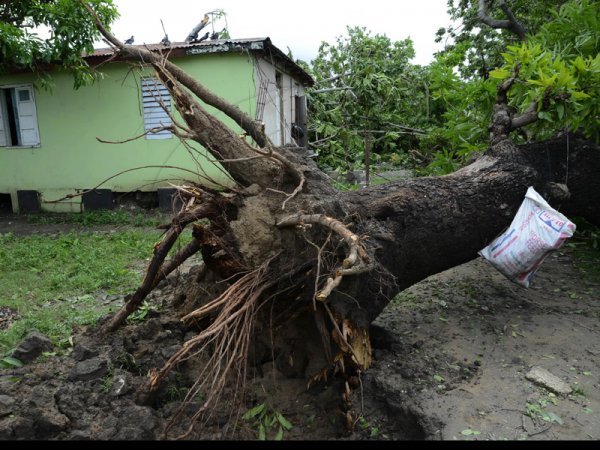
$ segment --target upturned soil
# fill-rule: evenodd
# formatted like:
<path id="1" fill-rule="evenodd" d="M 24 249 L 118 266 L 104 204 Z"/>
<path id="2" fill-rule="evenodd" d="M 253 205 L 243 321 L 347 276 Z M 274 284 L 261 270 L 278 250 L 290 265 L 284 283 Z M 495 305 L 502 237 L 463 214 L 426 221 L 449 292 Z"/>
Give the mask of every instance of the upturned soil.
<path id="1" fill-rule="evenodd" d="M 308 388 L 304 378 L 286 378 L 270 363 L 252 369 L 242 412 L 264 403 L 269 410 L 282 414 L 293 426 L 284 432 L 283 439 L 430 440 L 514 440 L 599 439 L 600 435 L 600 281 L 581 269 L 581 255 L 566 247 L 550 256 L 542 265 L 529 290 L 511 283 L 481 258 L 426 279 L 400 294 L 377 319 L 371 329 L 374 363 L 351 394 L 355 424 L 353 432 L 346 431 L 339 411 L 343 382 L 336 378 Z M 110 336 L 98 338 L 95 327 L 77 330 L 68 353 L 16 369 L 0 370 L 0 439 L 160 439 L 166 423 L 185 396 L 202 361 L 190 360 L 181 364 L 150 403 L 138 395 L 150 369 L 159 368 L 194 333 L 183 326 L 172 306 L 178 291 L 176 285 L 192 277 L 195 269 L 188 267 L 149 297 L 159 312 L 151 312 L 146 320 L 130 324 Z M 228 415 L 229 391 L 206 425 L 197 428 L 192 439 L 256 439 L 260 424 Z M 545 369 L 571 386 L 572 394 L 557 394 L 528 380 L 525 375 L 536 365 Z M 173 438 L 187 429 L 189 419 L 203 402 L 196 397 L 168 438 Z M 587 261 L 588 267 L 600 264 L 598 259 Z M 276 436 L 273 428 L 266 437 Z"/>

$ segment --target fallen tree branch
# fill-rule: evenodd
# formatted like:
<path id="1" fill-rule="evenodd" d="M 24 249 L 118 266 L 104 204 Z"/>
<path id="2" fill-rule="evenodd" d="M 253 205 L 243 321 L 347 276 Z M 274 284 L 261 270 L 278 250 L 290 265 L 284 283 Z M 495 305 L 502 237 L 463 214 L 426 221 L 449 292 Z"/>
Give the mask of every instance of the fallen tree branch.
<path id="1" fill-rule="evenodd" d="M 197 80 L 169 61 L 165 61 L 165 67 L 186 87 L 203 101 L 207 104 L 220 110 L 233 120 L 252 137 L 257 144 L 262 147 L 266 146 L 270 141 L 264 132 L 264 130 L 259 122 L 254 120 L 248 115 L 235 105 L 225 101 L 200 84 Z M 84 0 L 80 0 L 83 5 L 93 17 L 97 28 L 107 41 L 119 50 L 147 63 L 156 63 L 159 56 L 147 50 L 143 50 L 136 47 L 124 44 L 108 31 L 104 26 L 95 12 Z"/>
<path id="2" fill-rule="evenodd" d="M 125 170 L 113 175 L 110 177 L 104 180 L 92 188 L 75 194 L 69 194 L 63 197 L 56 200 L 44 200 L 45 203 L 58 203 L 62 201 L 79 197 L 96 190 L 109 181 L 117 177 L 127 173 L 139 170 L 147 169 L 151 168 L 164 169 L 174 169 L 189 173 L 194 175 L 200 178 L 204 178 L 202 175 L 189 169 L 177 166 L 163 165 L 148 165 L 146 166 L 141 166 Z M 153 183 L 159 183 L 157 181 Z"/>

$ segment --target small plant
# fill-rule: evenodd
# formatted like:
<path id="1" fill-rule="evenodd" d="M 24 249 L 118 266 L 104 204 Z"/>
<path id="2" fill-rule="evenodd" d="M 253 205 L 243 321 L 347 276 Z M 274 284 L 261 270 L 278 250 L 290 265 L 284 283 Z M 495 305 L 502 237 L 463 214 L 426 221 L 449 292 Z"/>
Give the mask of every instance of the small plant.
<path id="1" fill-rule="evenodd" d="M 368 421 L 366 420 L 364 416 L 360 416 L 358 420 L 358 424 L 361 429 L 368 432 L 371 439 L 375 439 L 380 435 L 380 431 L 381 431 L 378 426 L 373 425 Z"/>
<path id="2" fill-rule="evenodd" d="M 113 373 L 112 369 L 109 369 L 102 381 L 102 390 L 104 393 L 108 393 L 111 391 L 113 384 Z"/>
<path id="3" fill-rule="evenodd" d="M 272 435 L 274 440 L 282 440 L 284 435 L 284 431 L 289 431 L 293 425 L 279 412 L 269 407 L 263 403 L 262 403 L 246 411 L 242 418 L 248 421 L 252 421 L 253 425 L 257 427 L 257 436 L 259 440 L 268 440 Z"/>
<path id="4" fill-rule="evenodd" d="M 464 436 L 476 436 L 481 435 L 481 431 L 477 430 L 469 429 L 464 429 L 466 430 L 462 430 L 461 433 Z"/>
<path id="5" fill-rule="evenodd" d="M 573 387 L 572 385 L 572 395 L 577 396 L 586 397 L 586 395 L 585 391 L 582 387 L 578 385 L 574 385 Z"/>
<path id="6" fill-rule="evenodd" d="M 545 409 L 548 405 L 548 401 L 555 405 L 557 404 L 556 398 L 548 396 L 548 399 L 543 398 L 537 401 L 537 403 L 533 402 L 526 402 L 526 414 L 533 419 L 541 419 L 546 422 L 555 423 L 562 425 L 564 424 L 563 420 L 555 413 L 546 411 Z"/>
<path id="7" fill-rule="evenodd" d="M 151 311 L 158 311 L 158 309 L 152 306 L 151 306 L 145 299 L 143 303 L 138 309 L 138 310 L 131 314 L 128 319 L 128 322 L 132 323 L 136 323 L 142 322 L 147 319 Z"/>
<path id="8" fill-rule="evenodd" d="M 182 401 L 185 397 L 188 391 L 188 388 L 175 386 L 171 385 L 167 390 L 166 395 L 168 400 L 171 401 Z"/>

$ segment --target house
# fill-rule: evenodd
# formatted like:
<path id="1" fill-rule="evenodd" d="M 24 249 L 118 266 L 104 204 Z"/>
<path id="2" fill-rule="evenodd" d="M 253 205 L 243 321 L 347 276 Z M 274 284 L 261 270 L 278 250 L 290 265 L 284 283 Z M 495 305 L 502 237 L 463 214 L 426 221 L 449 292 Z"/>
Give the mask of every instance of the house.
<path id="1" fill-rule="evenodd" d="M 160 102 L 175 113 L 168 91 L 154 78 L 151 70 L 141 68 L 130 61 L 114 60 L 112 49 L 97 50 L 85 59 L 103 73 L 103 77 L 93 85 L 74 90 L 70 73 L 53 71 L 54 87 L 50 90 L 36 88 L 34 75 L 30 73 L 16 73 L 0 75 L 0 206 L 18 212 L 52 211 L 57 212 L 77 212 L 101 207 L 110 208 L 120 193 L 140 192 L 169 193 L 170 184 L 200 176 L 223 179 L 223 172 L 206 158 L 206 153 L 197 145 L 191 152 L 169 131 L 148 134 L 139 139 L 130 139 L 158 126 L 172 123 Z M 154 51 L 169 51 L 169 58 L 215 93 L 238 106 L 252 117 L 264 122 L 266 133 L 276 145 L 296 143 L 298 126 L 305 127 L 306 119 L 305 88 L 313 84 L 312 78 L 266 38 L 204 41 L 199 43 L 173 43 L 167 48 L 161 44 L 144 46 Z M 94 188 L 105 181 L 98 190 L 57 203 L 57 199 Z M 239 133 L 241 129 L 221 112 L 207 107 Z M 101 143 L 97 139 L 114 142 L 129 141 L 121 144 Z"/>

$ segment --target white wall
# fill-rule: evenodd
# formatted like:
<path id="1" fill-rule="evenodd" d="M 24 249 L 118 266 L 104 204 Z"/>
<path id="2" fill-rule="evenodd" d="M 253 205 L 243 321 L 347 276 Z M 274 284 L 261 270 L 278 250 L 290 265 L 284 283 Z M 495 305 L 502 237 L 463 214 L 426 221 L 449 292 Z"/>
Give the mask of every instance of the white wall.
<path id="1" fill-rule="evenodd" d="M 255 68 L 255 77 L 257 89 L 257 115 L 256 119 L 264 122 L 267 135 L 275 145 L 282 145 L 295 143 L 291 136 L 291 126 L 295 119 L 295 96 L 305 96 L 305 91 L 303 86 L 289 75 L 279 70 L 282 75 L 282 88 L 283 96 L 280 108 L 278 99 L 279 95 L 276 83 L 276 73 L 278 69 L 265 59 L 257 57 Z M 283 140 L 281 132 L 281 120 L 280 109 L 283 109 Z M 261 107 L 260 103 L 264 103 L 264 107 Z"/>

